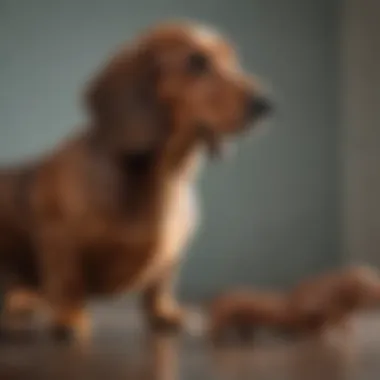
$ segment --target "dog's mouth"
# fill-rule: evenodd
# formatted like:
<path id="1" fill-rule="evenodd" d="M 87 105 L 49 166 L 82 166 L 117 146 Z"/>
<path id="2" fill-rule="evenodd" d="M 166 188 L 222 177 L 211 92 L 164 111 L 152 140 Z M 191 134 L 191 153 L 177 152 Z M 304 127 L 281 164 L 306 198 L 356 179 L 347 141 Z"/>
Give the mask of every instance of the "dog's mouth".
<path id="1" fill-rule="evenodd" d="M 229 146 L 235 140 L 248 135 L 256 130 L 256 124 L 261 124 L 262 118 L 258 118 L 258 119 L 249 123 L 241 123 L 240 127 L 227 133 L 220 133 L 215 130 L 215 128 L 204 123 L 198 123 L 197 130 L 198 137 L 200 141 L 204 144 L 209 154 L 213 158 L 218 158 L 222 156 L 225 151 Z"/>
<path id="2" fill-rule="evenodd" d="M 211 157 L 219 157 L 222 151 L 222 139 L 212 128 L 207 125 L 203 123 L 199 123 L 197 129 L 199 138 L 205 145 Z"/>
<path id="3" fill-rule="evenodd" d="M 218 127 L 207 122 L 198 121 L 196 124 L 196 130 L 199 138 L 206 146 L 209 152 L 212 157 L 218 157 L 223 152 L 223 148 L 230 139 L 230 138 L 256 129 L 256 125 L 261 123 L 265 119 L 273 113 L 273 105 L 270 100 L 263 96 L 247 97 L 247 103 L 244 112 L 237 119 L 233 118 L 225 125 L 221 128 Z"/>

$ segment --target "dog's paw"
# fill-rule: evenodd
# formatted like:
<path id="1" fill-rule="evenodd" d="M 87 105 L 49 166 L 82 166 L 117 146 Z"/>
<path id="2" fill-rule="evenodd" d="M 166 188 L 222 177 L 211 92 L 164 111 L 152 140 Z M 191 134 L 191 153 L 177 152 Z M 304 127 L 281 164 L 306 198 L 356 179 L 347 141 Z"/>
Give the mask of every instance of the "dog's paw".
<path id="1" fill-rule="evenodd" d="M 50 329 L 50 335 L 55 341 L 62 342 L 77 342 L 81 343 L 87 341 L 90 336 L 90 330 L 91 330 L 89 322 L 85 314 L 81 312 L 82 313 L 73 313 L 59 314 L 52 322 Z"/>
<path id="2" fill-rule="evenodd" d="M 161 330 L 166 331 L 179 331 L 184 325 L 186 312 L 184 310 L 178 307 L 179 308 L 175 308 L 157 313 L 151 316 L 150 320 L 150 324 L 153 329 L 161 331 Z"/>

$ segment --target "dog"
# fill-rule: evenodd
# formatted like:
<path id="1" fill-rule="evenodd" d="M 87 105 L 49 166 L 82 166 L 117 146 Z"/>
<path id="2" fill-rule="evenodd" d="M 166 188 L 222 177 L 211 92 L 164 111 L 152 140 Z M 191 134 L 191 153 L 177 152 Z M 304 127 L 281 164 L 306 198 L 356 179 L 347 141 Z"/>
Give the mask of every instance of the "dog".
<path id="1" fill-rule="evenodd" d="M 229 338 L 234 336 L 240 341 L 251 341 L 256 330 L 263 327 L 278 330 L 282 332 L 294 331 L 298 323 L 295 314 L 291 312 L 288 307 L 288 299 L 287 294 L 277 292 L 259 291 L 243 289 L 226 292 L 212 301 L 209 307 L 209 326 L 208 333 L 212 342 L 217 343 L 225 341 Z"/>
<path id="2" fill-rule="evenodd" d="M 306 332 L 319 335 L 328 329 L 337 327 L 346 330 L 348 326 L 348 322 L 353 313 L 364 309 L 373 307 L 380 304 L 380 274 L 374 269 L 367 266 L 357 266 L 313 277 L 299 283 L 289 294 L 289 308 L 295 313 L 304 317 L 300 321 L 302 329 Z"/>
<path id="3" fill-rule="evenodd" d="M 41 158 L 23 165 L 2 169 L 0 173 L 0 263 L 1 285 L 6 294 L 5 300 L 23 299 L 22 295 L 33 293 L 45 301 L 51 314 L 51 331 L 56 338 L 78 337 L 89 331 L 88 319 L 84 310 L 85 301 L 88 297 L 114 294 L 134 290 L 142 292 L 142 306 L 150 326 L 176 327 L 181 325 L 183 313 L 173 297 L 172 288 L 183 251 L 196 230 L 198 214 L 194 184 L 203 149 L 215 157 L 220 151 L 221 144 L 226 137 L 237 135 L 268 114 L 273 106 L 257 82 L 242 70 L 232 46 L 216 31 L 194 23 L 170 22 L 152 27 L 118 52 L 97 73 L 85 92 L 85 103 L 89 118 L 84 127 Z"/>

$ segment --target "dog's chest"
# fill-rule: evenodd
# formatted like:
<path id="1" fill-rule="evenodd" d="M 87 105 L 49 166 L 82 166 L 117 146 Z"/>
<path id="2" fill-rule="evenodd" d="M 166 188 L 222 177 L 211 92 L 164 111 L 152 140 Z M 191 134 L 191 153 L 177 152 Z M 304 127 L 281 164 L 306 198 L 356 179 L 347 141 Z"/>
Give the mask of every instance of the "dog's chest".
<path id="1" fill-rule="evenodd" d="M 191 181 L 181 179 L 172 183 L 168 190 L 165 201 L 165 205 L 163 214 L 159 228 L 159 234 L 158 241 L 150 260 L 146 266 L 137 277 L 136 281 L 131 285 L 134 289 L 143 287 L 153 281 L 173 265 L 175 265 L 185 252 L 188 243 L 195 231 L 199 220 L 199 211 L 197 201 L 197 196 L 195 187 Z"/>
<path id="2" fill-rule="evenodd" d="M 89 259 L 87 267 L 89 275 L 90 288 L 94 288 L 94 292 L 112 292 L 141 289 L 160 277 L 165 275 L 166 270 L 176 264 L 186 249 L 187 243 L 194 233 L 199 219 L 199 214 L 196 196 L 193 163 L 190 167 L 186 167 L 179 175 L 171 178 L 165 185 L 164 192 L 160 198 L 159 217 L 149 212 L 142 218 L 138 218 L 126 224 L 108 221 L 104 224 L 94 225 L 90 236 L 91 246 L 89 250 Z"/>

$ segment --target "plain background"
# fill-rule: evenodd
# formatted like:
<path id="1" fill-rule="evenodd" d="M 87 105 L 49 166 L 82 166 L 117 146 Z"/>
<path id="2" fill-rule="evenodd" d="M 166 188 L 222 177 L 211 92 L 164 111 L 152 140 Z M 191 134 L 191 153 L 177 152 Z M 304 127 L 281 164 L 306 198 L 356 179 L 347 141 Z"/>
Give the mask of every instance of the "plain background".
<path id="1" fill-rule="evenodd" d="M 342 80 L 341 93 L 343 117 L 340 139 L 341 143 L 339 151 L 341 160 L 343 192 L 342 203 L 342 227 L 343 244 L 342 249 L 347 260 L 354 263 L 363 262 L 368 262 L 380 268 L 380 117 L 380 2 L 376 0 L 367 0 L 362 2 L 354 0 L 346 0 L 342 27 Z"/>
<path id="2" fill-rule="evenodd" d="M 337 265 L 341 262 L 340 240 L 338 219 L 339 203 L 337 140 L 339 125 L 338 100 L 338 39 L 339 21 L 338 0 L 194 0 L 190 1 L 148 0 L 65 0 L 0 0 L 0 161 L 6 163 L 28 158 L 46 151 L 83 121 L 81 94 L 87 79 L 119 44 L 131 38 L 143 28 L 157 21 L 175 18 L 188 18 L 213 24 L 235 42 L 242 54 L 244 65 L 260 77 L 272 92 L 277 104 L 276 116 L 265 126 L 267 132 L 239 143 L 238 153 L 228 161 L 208 164 L 200 182 L 203 226 L 190 248 L 181 278 L 181 294 L 188 298 L 202 298 L 232 285 L 251 284 L 262 286 L 287 286 L 302 277 Z"/>

